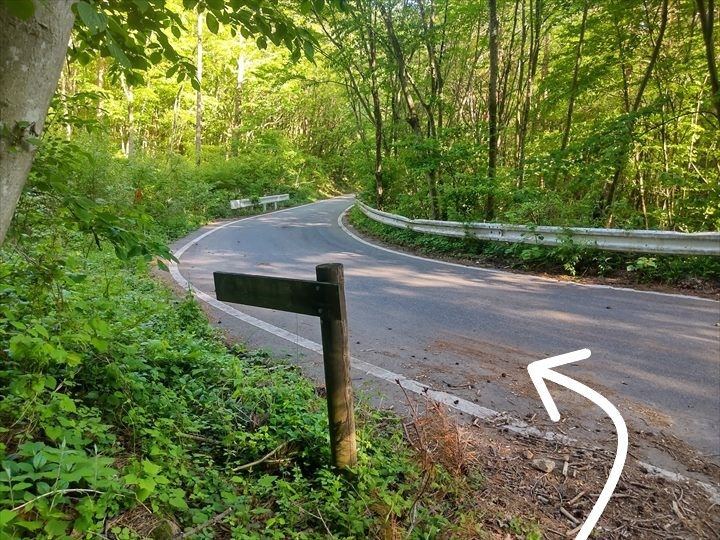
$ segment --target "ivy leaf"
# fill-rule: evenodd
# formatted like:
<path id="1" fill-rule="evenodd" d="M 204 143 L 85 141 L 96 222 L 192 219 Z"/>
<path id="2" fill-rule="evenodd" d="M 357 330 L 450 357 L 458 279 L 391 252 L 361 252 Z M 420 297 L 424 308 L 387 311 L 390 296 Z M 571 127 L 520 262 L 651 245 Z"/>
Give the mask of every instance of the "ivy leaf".
<path id="1" fill-rule="evenodd" d="M 35 6 L 33 0 L 2 0 L 0 3 L 8 10 L 10 14 L 22 20 L 29 20 L 33 15 L 35 11 Z M 0 521 L 0 527 L 2 524 L 1 519 Z"/>

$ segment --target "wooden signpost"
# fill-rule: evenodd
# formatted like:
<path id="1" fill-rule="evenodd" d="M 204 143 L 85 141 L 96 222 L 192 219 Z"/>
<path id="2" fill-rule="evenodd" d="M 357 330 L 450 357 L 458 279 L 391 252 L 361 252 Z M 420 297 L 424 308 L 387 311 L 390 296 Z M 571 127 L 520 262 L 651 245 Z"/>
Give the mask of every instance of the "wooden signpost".
<path id="1" fill-rule="evenodd" d="M 332 461 L 334 466 L 343 469 L 354 466 L 357 460 L 357 453 L 348 343 L 348 332 L 345 303 L 343 266 L 337 263 L 321 264 L 316 267 L 316 281 L 302 280 L 245 274 L 214 272 L 214 279 L 217 300 L 320 317 Z"/>

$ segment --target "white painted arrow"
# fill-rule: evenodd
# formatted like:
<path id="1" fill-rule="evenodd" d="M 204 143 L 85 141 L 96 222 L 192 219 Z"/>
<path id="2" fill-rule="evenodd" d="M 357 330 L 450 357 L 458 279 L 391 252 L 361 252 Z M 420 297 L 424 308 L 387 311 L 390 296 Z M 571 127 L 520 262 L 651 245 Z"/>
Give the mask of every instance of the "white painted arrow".
<path id="1" fill-rule="evenodd" d="M 545 383 L 545 379 L 549 380 L 580 394 L 600 407 L 612 420 L 616 428 L 618 440 L 616 456 L 607 481 L 595 505 L 577 535 L 575 540 L 585 540 L 589 537 L 610 499 L 618 482 L 623 469 L 628 449 L 628 435 L 626 425 L 621 415 L 614 405 L 597 392 L 573 379 L 556 372 L 552 368 L 590 358 L 591 352 L 588 348 L 533 362 L 527 366 L 529 374 L 551 419 L 555 422 L 560 421 L 560 414 Z"/>

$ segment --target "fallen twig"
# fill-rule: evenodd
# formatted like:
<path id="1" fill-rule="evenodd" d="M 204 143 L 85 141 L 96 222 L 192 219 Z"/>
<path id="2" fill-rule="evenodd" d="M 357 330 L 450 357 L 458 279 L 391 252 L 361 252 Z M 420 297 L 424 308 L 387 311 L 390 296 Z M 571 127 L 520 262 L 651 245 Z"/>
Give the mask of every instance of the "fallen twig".
<path id="1" fill-rule="evenodd" d="M 255 461 L 236 467 L 232 469 L 235 472 L 248 469 L 252 467 L 260 464 L 264 462 L 270 458 L 276 453 L 282 449 L 287 445 L 287 442 L 283 442 L 276 448 L 261 458 Z"/>

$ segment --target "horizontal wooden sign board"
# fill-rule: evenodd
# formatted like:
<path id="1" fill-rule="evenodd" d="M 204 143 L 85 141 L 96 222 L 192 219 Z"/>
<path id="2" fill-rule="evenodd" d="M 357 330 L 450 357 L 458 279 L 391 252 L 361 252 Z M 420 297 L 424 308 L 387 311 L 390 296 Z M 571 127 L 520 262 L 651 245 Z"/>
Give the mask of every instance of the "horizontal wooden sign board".
<path id="1" fill-rule="evenodd" d="M 339 294 L 338 284 L 305 280 L 223 272 L 214 272 L 214 280 L 217 299 L 222 301 L 315 316 L 322 316 L 340 319 Z"/>

